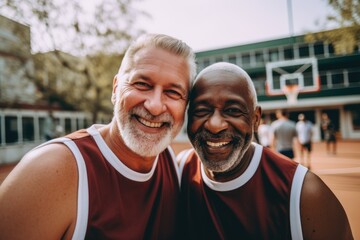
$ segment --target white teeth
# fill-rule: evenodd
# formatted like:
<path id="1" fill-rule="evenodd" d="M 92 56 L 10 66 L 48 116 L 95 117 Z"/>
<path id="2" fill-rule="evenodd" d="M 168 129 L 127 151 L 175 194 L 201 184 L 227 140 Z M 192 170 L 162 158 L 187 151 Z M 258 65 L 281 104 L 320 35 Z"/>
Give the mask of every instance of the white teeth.
<path id="1" fill-rule="evenodd" d="M 162 123 L 158 123 L 150 122 L 142 118 L 138 118 L 139 121 L 146 126 L 153 128 L 158 128 L 162 126 Z"/>
<path id="2" fill-rule="evenodd" d="M 206 144 L 212 147 L 220 147 L 228 144 L 230 142 L 218 142 L 214 143 L 216 142 L 211 142 L 207 141 L 206 143 L 208 143 Z"/>

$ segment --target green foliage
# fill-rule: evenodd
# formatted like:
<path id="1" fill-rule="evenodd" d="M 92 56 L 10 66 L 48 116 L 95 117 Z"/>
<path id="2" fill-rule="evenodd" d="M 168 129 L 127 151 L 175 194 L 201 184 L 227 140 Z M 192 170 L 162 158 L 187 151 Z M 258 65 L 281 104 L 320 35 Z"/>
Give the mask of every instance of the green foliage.
<path id="1" fill-rule="evenodd" d="M 334 30 L 316 33 L 311 33 L 306 35 L 304 39 L 308 42 L 322 41 L 333 45 L 335 50 L 336 54 L 352 54 L 360 42 L 360 0 L 328 0 L 328 4 L 333 8 L 333 13 L 328 15 L 327 20 L 330 23 L 335 23 L 339 28 Z"/>
<path id="2" fill-rule="evenodd" d="M 131 6 L 135 0 L 104 0 L 94 1 L 91 5 L 85 0 L 72 1 L 64 0 L 3 0 L 4 4 L 0 4 L 0 14 L 19 22 L 24 23 L 31 26 L 32 32 L 32 48 L 34 52 L 43 52 L 57 50 L 83 56 L 100 52 L 114 53 L 123 51 L 127 46 L 129 41 L 134 35 L 138 35 L 141 31 L 135 29 L 134 25 L 137 15 L 142 14 Z"/>
<path id="3" fill-rule="evenodd" d="M 73 109 L 91 112 L 95 123 L 99 114 L 112 114 L 111 94 L 113 77 L 116 73 L 122 58 L 122 54 L 133 37 L 138 35 L 142 32 L 134 27 L 135 20 L 138 14 L 142 14 L 132 7 L 132 3 L 137 0 L 104 0 L 94 1 L 93 7 L 85 0 L 72 1 L 64 0 L 3 0 L 0 4 L 0 14 L 19 22 L 27 24 L 31 27 L 32 48 L 35 71 L 27 74 L 36 85 L 43 100 L 51 104 L 57 104 L 66 109 Z"/>

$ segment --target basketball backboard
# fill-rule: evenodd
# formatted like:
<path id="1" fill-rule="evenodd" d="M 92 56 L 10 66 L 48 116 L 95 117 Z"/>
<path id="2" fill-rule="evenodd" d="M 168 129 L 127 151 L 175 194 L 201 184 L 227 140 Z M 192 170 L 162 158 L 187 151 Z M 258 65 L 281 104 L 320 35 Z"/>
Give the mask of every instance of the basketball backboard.
<path id="1" fill-rule="evenodd" d="M 296 86 L 296 90 L 300 93 L 319 91 L 320 89 L 319 77 L 317 63 L 317 58 L 302 58 L 302 59 L 274 62 L 268 62 L 266 65 L 266 73 L 267 77 L 266 84 L 266 92 L 269 96 L 282 95 L 286 95 L 287 88 L 290 86 Z"/>

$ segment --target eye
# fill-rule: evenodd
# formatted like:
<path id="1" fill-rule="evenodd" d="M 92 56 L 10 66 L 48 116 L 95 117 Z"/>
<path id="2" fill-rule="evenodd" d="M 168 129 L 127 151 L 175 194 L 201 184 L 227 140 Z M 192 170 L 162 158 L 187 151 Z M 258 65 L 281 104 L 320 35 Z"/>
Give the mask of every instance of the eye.
<path id="1" fill-rule="evenodd" d="M 203 117 L 209 114 L 210 112 L 211 114 L 211 109 L 203 107 L 199 107 L 194 109 L 193 110 L 191 113 L 193 116 L 198 117 Z"/>
<path id="2" fill-rule="evenodd" d="M 237 117 L 238 117 L 244 114 L 244 111 L 243 113 L 242 109 L 235 107 L 228 107 L 230 108 L 226 108 L 224 111 L 224 113 L 230 116 Z"/>
<path id="3" fill-rule="evenodd" d="M 153 87 L 149 84 L 145 82 L 137 81 L 139 82 L 135 82 L 134 81 L 133 86 L 139 90 L 148 90 L 152 88 Z"/>
<path id="4" fill-rule="evenodd" d="M 184 98 L 181 93 L 175 90 L 169 89 L 171 90 L 165 90 L 166 95 L 175 100 L 183 99 Z"/>

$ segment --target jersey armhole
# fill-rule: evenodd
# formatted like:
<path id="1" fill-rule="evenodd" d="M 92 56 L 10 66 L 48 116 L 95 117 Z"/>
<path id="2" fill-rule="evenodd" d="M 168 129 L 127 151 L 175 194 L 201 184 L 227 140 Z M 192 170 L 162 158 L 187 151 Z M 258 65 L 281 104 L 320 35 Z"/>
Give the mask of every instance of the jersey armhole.
<path id="1" fill-rule="evenodd" d="M 85 239 L 88 221 L 89 198 L 88 191 L 88 185 L 87 172 L 84 160 L 81 153 L 76 145 L 73 141 L 65 141 L 63 142 L 72 152 L 76 160 L 78 169 L 78 177 L 77 210 L 77 214 L 75 227 L 72 238 L 73 240 L 80 239 Z"/>
<path id="2" fill-rule="evenodd" d="M 179 153 L 177 157 L 179 166 L 180 186 L 181 184 L 182 174 L 186 161 L 191 153 L 195 150 L 192 149 L 187 149 L 189 150 L 185 150 Z"/>
<path id="3" fill-rule="evenodd" d="M 297 240 L 302 240 L 303 238 L 301 221 L 300 202 L 301 192 L 303 184 L 304 179 L 308 169 L 303 166 L 299 164 L 297 168 L 293 178 L 290 196 L 290 223 L 291 233 L 292 239 Z"/>
<path id="4" fill-rule="evenodd" d="M 77 166 L 78 174 L 78 179 L 77 200 L 77 215 L 76 220 L 75 227 L 72 238 L 74 240 L 81 239 L 85 239 L 88 221 L 89 196 L 88 193 L 88 182 L 86 165 L 82 155 L 76 144 L 70 139 L 66 137 L 62 137 L 60 138 L 56 138 L 46 142 L 34 148 L 35 149 L 39 148 L 46 145 L 54 143 L 61 143 L 67 146 L 71 151 L 75 158 Z"/>

